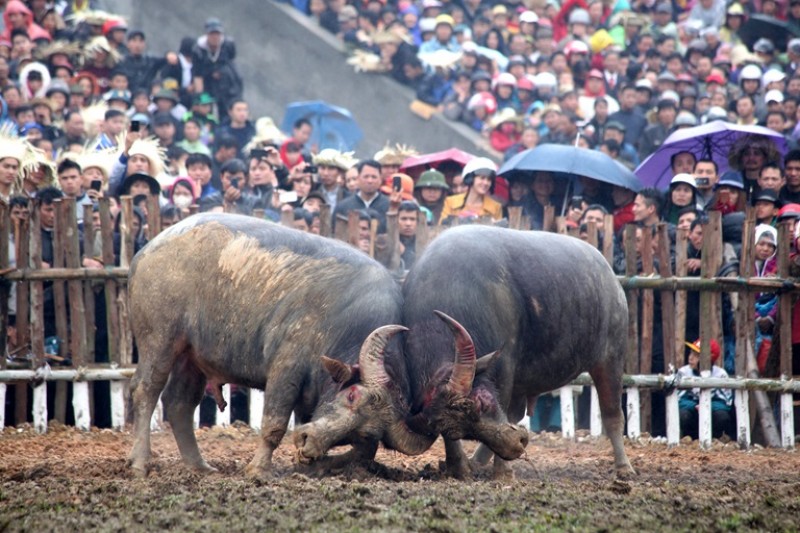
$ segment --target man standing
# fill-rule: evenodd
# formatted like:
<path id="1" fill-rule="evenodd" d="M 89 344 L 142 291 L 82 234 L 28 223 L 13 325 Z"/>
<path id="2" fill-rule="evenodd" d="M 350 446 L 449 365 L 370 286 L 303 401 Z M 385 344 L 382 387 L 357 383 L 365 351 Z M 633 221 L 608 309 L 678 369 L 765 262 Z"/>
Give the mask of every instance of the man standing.
<path id="1" fill-rule="evenodd" d="M 333 211 L 345 195 L 344 182 L 344 174 L 349 167 L 345 163 L 343 154 L 336 150 L 332 149 L 325 149 L 313 157 L 313 162 L 318 168 L 318 173 L 321 185 L 321 191 L 324 196 L 327 203 Z"/>
<path id="2" fill-rule="evenodd" d="M 718 172 L 718 165 L 712 160 L 706 159 L 702 159 L 695 164 L 693 174 L 695 178 L 697 187 L 697 209 L 704 210 L 711 205 L 714 195 L 714 189 L 719 179 Z"/>
<path id="3" fill-rule="evenodd" d="M 662 212 L 664 205 L 664 196 L 662 192 L 654 188 L 644 188 L 636 196 L 633 207 L 634 221 L 647 228 L 653 227 L 660 222 Z"/>
<path id="4" fill-rule="evenodd" d="M 416 232 L 420 210 L 418 205 L 412 201 L 403 201 L 398 208 L 398 222 L 401 257 L 404 269 L 410 269 L 413 265 L 416 258 L 415 243 Z"/>
<path id="5" fill-rule="evenodd" d="M 624 86 L 620 93 L 620 110 L 609 116 L 609 121 L 619 122 L 626 128 L 624 142 L 637 147 L 639 140 L 647 125 L 647 121 L 643 114 L 637 109 L 636 102 L 636 91 L 635 87 L 631 85 Z"/>
<path id="6" fill-rule="evenodd" d="M 651 154 L 656 151 L 672 131 L 677 112 L 677 107 L 675 103 L 672 99 L 661 99 L 657 105 L 657 122 L 645 129 L 644 134 L 639 145 L 639 159 L 642 161 Z"/>
<path id="7" fill-rule="evenodd" d="M 64 197 L 75 199 L 77 215 L 77 220 L 79 224 L 83 221 L 84 205 L 92 205 L 92 200 L 83 189 L 82 171 L 80 165 L 71 159 L 65 158 L 57 167 L 58 180 Z"/>
<path id="8" fill-rule="evenodd" d="M 223 26 L 220 20 L 210 17 L 205 24 L 206 35 L 200 38 L 193 51 L 192 64 L 192 71 L 194 78 L 194 94 L 209 93 L 216 99 L 222 112 L 230 110 L 234 101 L 242 98 L 243 90 L 243 83 L 235 66 L 236 48 L 234 42 L 223 33 Z"/>
<path id="9" fill-rule="evenodd" d="M 785 185 L 780 189 L 779 200 L 783 205 L 791 203 L 800 203 L 800 150 L 793 150 L 787 154 L 784 161 L 785 175 Z"/>
<path id="10" fill-rule="evenodd" d="M 128 77 L 128 89 L 132 92 L 140 89 L 149 90 L 156 75 L 167 63 L 174 64 L 178 62 L 177 55 L 173 52 L 168 53 L 165 57 L 161 58 L 146 54 L 146 45 L 145 34 L 140 30 L 133 30 L 128 33 L 127 40 L 128 56 L 116 67 Z"/>
<path id="11" fill-rule="evenodd" d="M 244 160 L 244 155 L 242 151 L 256 133 L 255 127 L 249 119 L 249 107 L 247 103 L 241 99 L 237 99 L 232 102 L 229 109 L 229 116 L 227 121 L 221 125 L 216 133 L 219 137 L 226 136 L 230 136 L 237 140 L 237 157 Z"/>
<path id="12" fill-rule="evenodd" d="M 379 189 L 382 183 L 381 176 L 381 164 L 374 160 L 364 160 L 356 166 L 358 173 L 356 194 L 343 200 L 337 205 L 332 222 L 333 229 L 340 219 L 346 221 L 350 211 L 355 210 L 371 209 L 377 212 L 380 217 L 381 225 L 385 224 L 385 216 L 389 207 L 389 199 L 380 193 Z"/>

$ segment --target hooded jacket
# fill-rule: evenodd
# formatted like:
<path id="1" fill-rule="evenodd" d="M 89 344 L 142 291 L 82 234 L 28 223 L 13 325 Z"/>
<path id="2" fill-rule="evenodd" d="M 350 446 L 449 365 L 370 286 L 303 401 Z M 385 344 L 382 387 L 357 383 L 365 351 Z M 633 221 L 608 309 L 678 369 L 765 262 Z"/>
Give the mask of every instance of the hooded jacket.
<path id="1" fill-rule="evenodd" d="M 0 40 L 11 41 L 12 27 L 9 18 L 9 14 L 22 13 L 25 18 L 28 36 L 34 41 L 40 39 L 52 40 L 51 35 L 39 25 L 34 22 L 32 13 L 28 7 L 20 0 L 10 0 L 7 5 L 3 15 L 5 25 L 5 29 L 0 36 Z"/>

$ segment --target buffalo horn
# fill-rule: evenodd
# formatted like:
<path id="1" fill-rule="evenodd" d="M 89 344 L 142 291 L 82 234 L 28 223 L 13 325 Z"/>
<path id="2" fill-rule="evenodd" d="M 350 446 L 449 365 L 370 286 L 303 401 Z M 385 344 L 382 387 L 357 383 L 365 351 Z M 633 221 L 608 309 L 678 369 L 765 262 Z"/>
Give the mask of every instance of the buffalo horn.
<path id="1" fill-rule="evenodd" d="M 390 338 L 396 333 L 408 330 L 404 326 L 396 325 L 387 325 L 375 329 L 367 338 L 362 345 L 359 357 L 359 366 L 361 371 L 363 384 L 368 385 L 388 384 L 390 380 L 384 366 L 384 352 Z"/>
<path id="2" fill-rule="evenodd" d="M 462 325 L 457 321 L 443 312 L 434 310 L 434 313 L 448 325 L 455 338 L 455 360 L 452 374 L 450 380 L 449 385 L 452 391 L 462 396 L 466 396 L 470 393 L 476 370 L 476 356 L 475 347 L 470 335 Z"/>

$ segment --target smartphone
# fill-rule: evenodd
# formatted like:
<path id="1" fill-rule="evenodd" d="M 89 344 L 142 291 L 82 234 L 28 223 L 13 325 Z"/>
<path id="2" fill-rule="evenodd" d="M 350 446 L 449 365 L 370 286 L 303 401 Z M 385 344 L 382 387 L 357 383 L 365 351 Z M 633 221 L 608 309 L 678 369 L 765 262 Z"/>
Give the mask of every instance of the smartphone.
<path id="1" fill-rule="evenodd" d="M 133 132 L 139 132 L 141 128 L 141 122 L 137 120 L 132 120 L 130 126 L 130 131 Z"/>
<path id="2" fill-rule="evenodd" d="M 90 186 L 91 189 L 95 191 L 100 191 L 102 187 L 102 180 L 92 180 Z"/>
<path id="3" fill-rule="evenodd" d="M 397 175 L 393 177 L 393 185 L 392 187 L 395 192 L 398 192 L 402 190 L 402 180 L 401 176 Z"/>
<path id="4" fill-rule="evenodd" d="M 239 187 L 239 178 L 231 178 L 230 181 L 231 186 L 238 189 Z"/>
<path id="5" fill-rule="evenodd" d="M 705 186 L 709 185 L 710 181 L 710 178 L 704 178 L 698 177 L 695 179 L 697 187 L 698 186 Z"/>
<path id="6" fill-rule="evenodd" d="M 298 194 L 294 191 L 281 191 L 279 194 L 279 203 L 295 203 L 298 199 Z"/>
<path id="7" fill-rule="evenodd" d="M 313 174 L 317 174 L 318 172 L 318 167 L 314 165 L 308 165 L 304 168 L 305 173 Z"/>

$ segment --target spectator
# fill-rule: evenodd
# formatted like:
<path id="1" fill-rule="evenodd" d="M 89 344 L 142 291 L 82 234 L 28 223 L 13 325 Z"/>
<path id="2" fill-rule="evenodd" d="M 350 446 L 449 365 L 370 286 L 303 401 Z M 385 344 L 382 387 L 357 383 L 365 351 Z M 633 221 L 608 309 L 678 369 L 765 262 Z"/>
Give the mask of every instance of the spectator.
<path id="1" fill-rule="evenodd" d="M 670 99 L 663 99 L 658 102 L 657 109 L 657 122 L 647 127 L 644 132 L 639 144 L 639 159 L 643 160 L 657 149 L 672 132 L 673 124 L 677 114 L 677 109 L 674 101 Z"/>
<path id="2" fill-rule="evenodd" d="M 710 205 L 713 199 L 715 188 L 719 179 L 718 172 L 718 165 L 713 160 L 707 159 L 700 159 L 694 166 L 693 173 L 696 185 L 697 207 L 701 210 L 707 209 Z"/>
<path id="3" fill-rule="evenodd" d="M 784 169 L 786 182 L 780 191 L 779 199 L 783 204 L 794 203 L 800 203 L 800 150 L 793 150 L 788 153 L 784 159 Z"/>
<path id="4" fill-rule="evenodd" d="M 764 189 L 754 194 L 753 203 L 755 210 L 756 223 L 775 227 L 777 223 L 776 219 L 779 207 L 778 196 L 775 190 L 771 189 Z"/>
<path id="5" fill-rule="evenodd" d="M 353 164 L 349 154 L 345 154 L 333 149 L 324 149 L 314 156 L 312 161 L 318 168 L 320 183 L 320 191 L 324 196 L 327 205 L 330 205 L 332 210 L 348 195 L 344 185 L 344 174 L 349 168 Z"/>
<path id="6" fill-rule="evenodd" d="M 212 168 L 212 163 L 210 157 L 204 154 L 197 153 L 190 154 L 186 161 L 186 167 L 188 175 L 200 189 L 199 198 L 204 198 L 214 195 L 220 196 L 220 192 L 211 184 Z"/>
<path id="7" fill-rule="evenodd" d="M 250 141 L 256 133 L 255 127 L 249 119 L 249 107 L 246 101 L 234 99 L 229 107 L 227 120 L 220 125 L 216 133 L 219 136 L 228 136 L 232 137 L 236 140 L 238 153 L 234 157 L 243 158 L 243 149 Z"/>
<path id="8" fill-rule="evenodd" d="M 632 146 L 638 142 L 647 125 L 647 121 L 643 115 L 636 107 L 636 91 L 634 86 L 628 85 L 621 90 L 620 97 L 620 110 L 609 116 L 609 121 L 618 122 L 624 126 L 624 142 Z"/>
<path id="9" fill-rule="evenodd" d="M 720 438 L 724 433 L 731 439 L 734 435 L 732 428 L 733 421 L 732 414 L 733 396 L 729 389 L 716 388 L 712 390 L 711 412 L 712 420 L 712 434 L 714 438 Z M 688 349 L 687 364 L 678 369 L 678 375 L 689 377 L 703 376 L 707 375 L 713 378 L 728 378 L 728 373 L 717 365 L 721 356 L 721 348 L 715 339 L 710 340 L 712 366 L 710 371 L 700 371 L 699 367 L 701 342 L 698 338 L 694 343 L 686 343 Z M 698 421 L 699 389 L 681 389 L 679 393 L 679 405 L 681 434 L 690 436 L 695 439 L 698 437 Z"/>
<path id="10" fill-rule="evenodd" d="M 387 197 L 379 192 L 382 181 L 381 177 L 382 165 L 377 160 L 362 160 L 355 168 L 358 170 L 357 190 L 355 194 L 341 201 L 334 211 L 332 223 L 333 228 L 341 220 L 346 221 L 349 211 L 369 209 L 375 212 L 382 225 L 385 225 L 385 215 L 389 208 L 389 201 Z"/>
<path id="11" fill-rule="evenodd" d="M 612 200 L 614 205 L 613 216 L 614 223 L 613 230 L 615 234 L 619 233 L 625 225 L 635 221 L 634 209 L 634 205 L 636 194 L 629 189 L 614 185 L 611 192 Z"/>
<path id="12" fill-rule="evenodd" d="M 200 153 L 211 157 L 211 152 L 209 149 L 200 139 L 202 131 L 200 122 L 196 119 L 192 118 L 187 118 L 183 124 L 183 140 L 177 143 L 177 145 L 185 150 L 189 153 Z"/>
<path id="13" fill-rule="evenodd" d="M 759 172 L 757 182 L 757 191 L 771 190 L 778 194 L 785 183 L 782 169 L 775 163 L 767 163 L 762 166 Z"/>
<path id="14" fill-rule="evenodd" d="M 416 256 L 415 244 L 416 236 L 416 232 L 420 211 L 419 207 L 414 201 L 403 201 L 398 208 L 398 223 L 399 233 L 400 255 L 402 262 L 402 268 L 406 270 L 411 268 L 415 262 Z"/>
<path id="15" fill-rule="evenodd" d="M 664 219 L 671 224 L 677 224 L 679 213 L 684 207 L 693 207 L 697 206 L 697 188 L 695 178 L 690 174 L 677 174 L 671 181 L 667 197 L 664 213 Z"/>
<path id="16" fill-rule="evenodd" d="M 206 35 L 199 38 L 193 52 L 192 63 L 192 72 L 194 79 L 194 94 L 200 94 L 206 91 L 217 101 L 221 109 L 230 112 L 232 121 L 233 111 L 237 101 L 241 101 L 243 90 L 243 84 L 235 65 L 236 49 L 234 42 L 223 31 L 223 24 L 217 18 L 208 18 L 205 24 Z M 234 128 L 243 128 L 246 120 L 246 112 L 244 118 L 237 118 Z M 249 137 L 240 144 L 240 150 L 249 141 Z"/>
<path id="17" fill-rule="evenodd" d="M 165 57 L 159 58 L 146 53 L 147 46 L 144 32 L 138 29 L 129 31 L 127 35 L 127 44 L 128 54 L 119 64 L 117 68 L 128 77 L 130 91 L 150 88 L 155 77 L 160 70 L 168 64 L 174 65 L 178 64 L 178 56 L 173 52 L 168 53 Z"/>
<path id="18" fill-rule="evenodd" d="M 462 173 L 463 182 L 467 189 L 466 193 L 451 196 L 446 199 L 439 222 L 440 224 L 446 221 L 451 217 L 467 218 L 471 217 L 475 218 L 487 216 L 496 221 L 502 217 L 502 205 L 490 197 L 494 190 L 497 168 L 493 162 L 486 158 L 475 158 L 466 164 Z"/>
<path id="19" fill-rule="evenodd" d="M 82 173 L 80 165 L 76 162 L 67 158 L 59 164 L 57 169 L 59 185 L 64 196 L 75 199 L 77 220 L 80 225 L 83 221 L 84 205 L 92 205 L 92 200 L 86 193 L 83 187 Z"/>
<path id="20" fill-rule="evenodd" d="M 439 221 L 443 209 L 447 192 L 450 188 L 447 184 L 444 174 L 434 169 L 429 169 L 421 174 L 414 187 L 414 197 L 418 204 L 431 212 L 435 221 Z"/>
<path id="21" fill-rule="evenodd" d="M 646 188 L 639 191 L 634 201 L 633 213 L 634 213 L 634 221 L 645 227 L 652 227 L 659 223 L 662 217 L 662 213 L 664 208 L 664 195 L 659 190 L 652 188 Z"/>
<path id="22" fill-rule="evenodd" d="M 755 352 L 759 375 L 765 375 L 766 365 L 772 343 L 775 323 L 778 310 L 778 296 L 774 293 L 765 292 L 756 295 L 755 312 Z M 778 234 L 774 227 L 765 224 L 761 224 L 755 227 L 755 255 L 754 276 L 764 278 L 777 277 L 777 250 Z"/>

